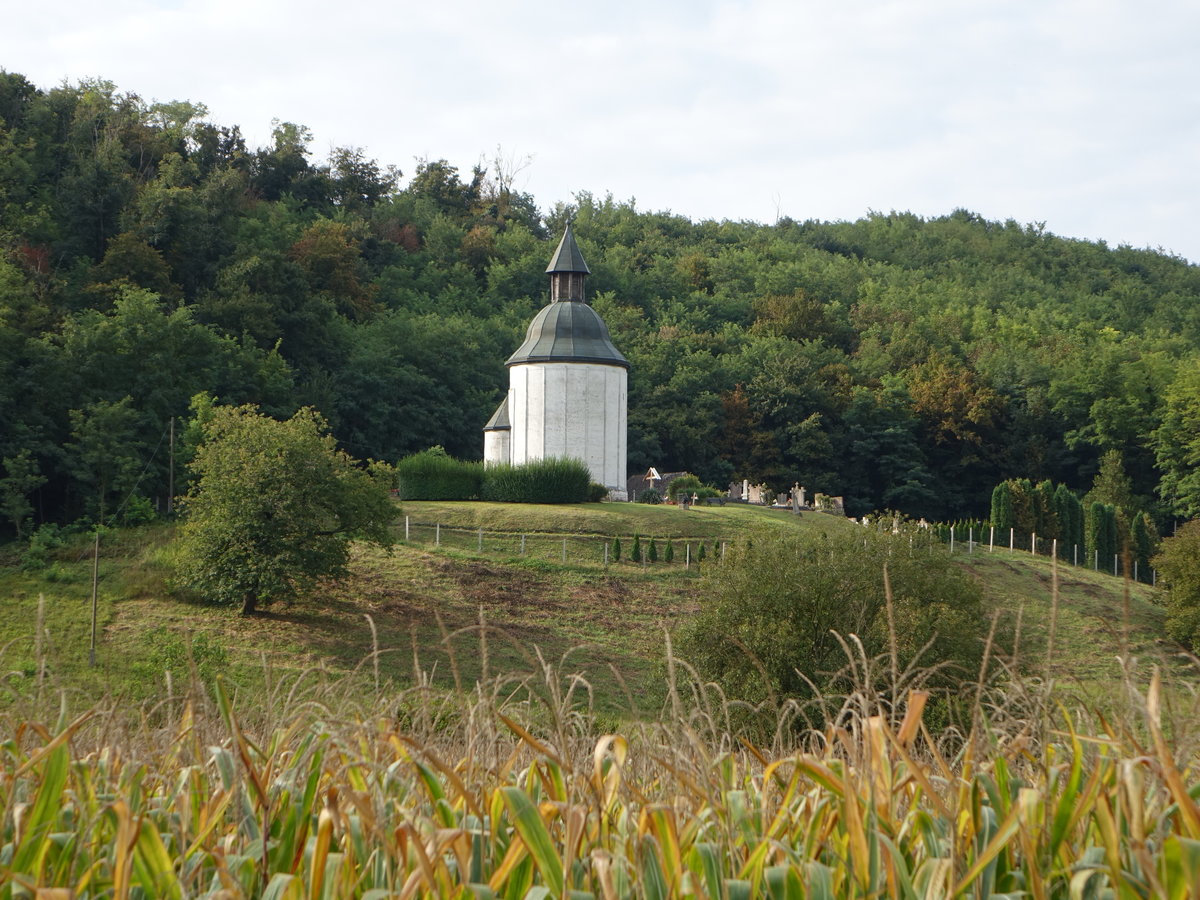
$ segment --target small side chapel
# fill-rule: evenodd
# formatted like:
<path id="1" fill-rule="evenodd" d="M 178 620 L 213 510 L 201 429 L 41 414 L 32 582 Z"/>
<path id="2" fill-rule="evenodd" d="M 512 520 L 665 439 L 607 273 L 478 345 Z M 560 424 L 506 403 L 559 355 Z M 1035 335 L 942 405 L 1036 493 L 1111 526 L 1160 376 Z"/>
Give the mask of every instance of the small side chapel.
<path id="1" fill-rule="evenodd" d="M 626 500 L 628 361 L 613 344 L 606 325 L 585 299 L 584 281 L 589 271 L 568 224 L 546 271 L 550 277 L 550 302 L 531 320 L 524 342 L 507 361 L 510 390 L 484 428 L 484 465 L 503 463 L 520 464 L 539 459 L 569 457 L 583 460 L 591 471 L 592 480 L 608 487 L 610 499 Z"/>

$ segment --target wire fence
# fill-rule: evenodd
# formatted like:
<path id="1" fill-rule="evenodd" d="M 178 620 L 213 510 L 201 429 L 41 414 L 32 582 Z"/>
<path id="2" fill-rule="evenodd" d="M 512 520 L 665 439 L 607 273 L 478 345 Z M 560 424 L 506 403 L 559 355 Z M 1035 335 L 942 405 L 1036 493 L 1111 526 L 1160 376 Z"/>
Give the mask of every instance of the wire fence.
<path id="1" fill-rule="evenodd" d="M 613 567 L 696 571 L 704 561 L 723 560 L 731 544 L 730 540 L 672 537 L 624 536 L 619 538 L 619 556 L 612 536 L 499 531 L 433 522 L 419 522 L 406 515 L 402 532 L 405 543 L 483 554 L 539 560 L 545 562 L 601 568 Z M 1045 557 L 1056 556 L 1063 563 L 1156 586 L 1158 572 L 1143 561 L 1123 553 L 1103 554 L 1080 545 L 1063 545 L 1057 540 L 1007 529 L 939 526 L 932 530 L 952 554 L 1028 554 Z"/>
<path id="2" fill-rule="evenodd" d="M 724 558 L 730 542 L 726 540 L 689 538 L 637 536 L 636 545 L 634 535 L 619 537 L 620 554 L 618 558 L 613 538 L 600 535 L 525 533 L 497 531 L 438 523 L 419 522 L 405 516 L 403 538 L 406 543 L 462 551 L 593 567 L 616 567 L 696 571 L 701 563 Z"/>
<path id="3" fill-rule="evenodd" d="M 1110 554 L 1078 544 L 1064 544 L 1055 539 L 1019 532 L 1015 529 L 998 529 L 988 526 L 979 528 L 969 527 L 956 530 L 956 526 L 943 526 L 936 531 L 952 553 L 1004 553 L 1012 555 L 1023 553 L 1046 557 L 1057 556 L 1061 562 L 1122 578 L 1127 576 L 1133 580 L 1156 586 L 1158 573 L 1152 566 L 1132 555 L 1118 552 Z"/>

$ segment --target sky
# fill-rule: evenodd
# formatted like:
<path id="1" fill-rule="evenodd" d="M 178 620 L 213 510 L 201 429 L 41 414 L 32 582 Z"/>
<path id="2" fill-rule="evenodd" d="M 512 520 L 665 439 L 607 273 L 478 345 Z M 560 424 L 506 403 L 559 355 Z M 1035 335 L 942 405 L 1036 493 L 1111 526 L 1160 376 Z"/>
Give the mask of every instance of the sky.
<path id="1" fill-rule="evenodd" d="M 42 88 L 99 77 L 149 102 L 187 99 L 207 106 L 209 122 L 240 126 L 251 147 L 270 144 L 273 119 L 309 127 L 314 159 L 322 162 L 334 147 L 355 147 L 410 177 L 419 159 L 445 159 L 468 176 L 472 166 L 500 159 L 544 211 L 582 191 L 696 219 L 853 220 L 872 212 L 907 211 L 931 218 L 964 208 L 994 220 L 1013 219 L 1063 236 L 1160 249 L 1200 263 L 1200 51 L 1200 3 L 1188 0 L 616 0 L 599 3 L 538 0 L 448 0 L 317 3 L 304 0 L 59 0 L 51 5 L 7 3 L 0 29 L 0 68 L 24 75 Z"/>

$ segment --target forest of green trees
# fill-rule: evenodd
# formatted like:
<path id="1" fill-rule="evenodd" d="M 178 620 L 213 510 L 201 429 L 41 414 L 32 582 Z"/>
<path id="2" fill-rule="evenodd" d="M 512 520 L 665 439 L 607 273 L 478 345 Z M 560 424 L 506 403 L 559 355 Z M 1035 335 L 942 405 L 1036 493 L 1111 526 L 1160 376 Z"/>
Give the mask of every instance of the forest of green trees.
<path id="1" fill-rule="evenodd" d="M 279 122 L 269 147 L 248 147 L 237 127 L 213 124 L 197 102 L 149 103 L 102 80 L 41 89 L 17 73 L 0 73 L 0 535 L 9 537 L 41 522 L 129 520 L 166 507 L 171 419 L 177 420 L 175 489 L 181 491 L 192 433 L 184 425 L 197 394 L 286 416 L 307 405 L 319 410 L 350 455 L 391 461 L 438 444 L 457 457 L 479 458 L 482 426 L 506 388 L 504 361 L 547 296 L 546 263 L 568 217 L 590 267 L 589 296 L 631 364 L 629 469 L 689 470 L 714 485 L 742 478 L 843 496 L 851 514 L 886 508 L 935 519 L 987 514 L 995 484 L 1014 477 L 1087 491 L 1105 453 L 1118 450 L 1135 495 L 1160 518 L 1200 515 L 1200 268 L 1163 253 L 1055 237 L 1039 225 L 990 222 L 962 209 L 935 219 L 875 212 L 856 222 L 701 222 L 583 193 L 545 210 L 513 187 L 514 171 L 502 161 L 462 173 L 442 160 L 422 159 L 404 173 L 348 146 L 315 159 L 306 127 Z"/>

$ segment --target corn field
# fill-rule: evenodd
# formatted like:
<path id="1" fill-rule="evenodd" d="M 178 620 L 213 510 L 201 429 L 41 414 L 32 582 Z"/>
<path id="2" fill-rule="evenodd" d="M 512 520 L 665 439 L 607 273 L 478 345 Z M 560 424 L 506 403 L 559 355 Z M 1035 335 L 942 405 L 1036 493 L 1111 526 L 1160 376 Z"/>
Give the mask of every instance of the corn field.
<path id="1" fill-rule="evenodd" d="M 1017 719 L 981 697 L 974 729 L 952 740 L 930 734 L 922 720 L 926 694 L 911 691 L 895 709 L 860 715 L 852 698 L 823 730 L 798 730 L 784 715 L 763 746 L 736 735 L 728 705 L 672 666 L 670 700 L 660 719 L 606 733 L 589 710 L 588 686 L 553 664 L 536 674 L 483 680 L 473 690 L 441 695 L 424 685 L 394 694 L 384 685 L 318 687 L 298 676 L 261 705 L 243 709 L 220 681 L 132 712 L 115 703 L 72 716 L 64 699 L 55 722 L 37 720 L 35 706 L 0 712 L 0 898 L 480 898 L 700 898 L 704 900 L 876 897 L 1186 898 L 1200 896 L 1200 788 L 1192 720 L 1171 721 L 1157 671 L 1138 691 L 1127 676 L 1128 714 L 1103 720 L 1044 704 Z"/>

